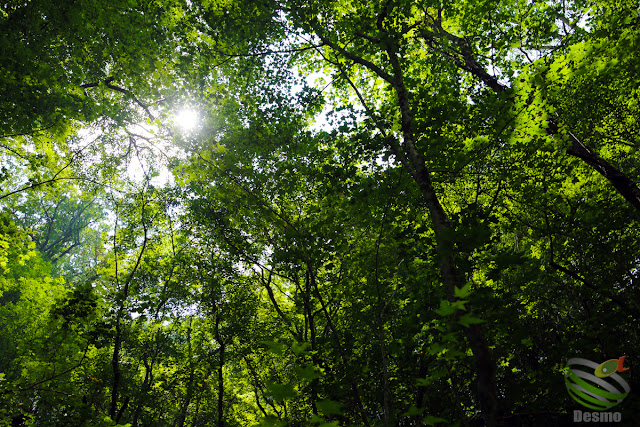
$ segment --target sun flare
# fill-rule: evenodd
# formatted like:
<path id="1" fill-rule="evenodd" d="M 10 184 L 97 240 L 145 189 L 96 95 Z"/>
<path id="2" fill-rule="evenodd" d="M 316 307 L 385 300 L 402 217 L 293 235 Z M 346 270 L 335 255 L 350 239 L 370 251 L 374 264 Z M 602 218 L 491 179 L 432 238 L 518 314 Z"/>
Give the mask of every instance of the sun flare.
<path id="1" fill-rule="evenodd" d="M 199 119 L 199 115 L 195 110 L 189 109 L 181 109 L 177 114 L 175 118 L 175 122 L 177 126 L 179 126 L 182 130 L 187 131 L 193 130 L 197 126 Z"/>

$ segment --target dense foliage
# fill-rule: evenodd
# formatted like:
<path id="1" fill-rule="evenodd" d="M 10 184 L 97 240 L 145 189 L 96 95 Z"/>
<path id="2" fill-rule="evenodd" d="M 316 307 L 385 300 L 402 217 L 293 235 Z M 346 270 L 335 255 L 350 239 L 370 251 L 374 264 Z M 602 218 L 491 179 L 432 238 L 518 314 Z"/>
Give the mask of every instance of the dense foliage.
<path id="1" fill-rule="evenodd" d="M 80 0 L 68 2 L 4 0 L 0 5 L 0 426 L 412 426 L 416 425 L 513 426 L 568 425 L 579 406 L 566 391 L 563 376 L 567 359 L 578 356 L 599 362 L 625 355 L 631 393 L 619 407 L 623 426 L 640 424 L 639 376 L 640 335 L 634 326 L 640 314 L 640 166 L 640 10 L 636 1 L 618 1 L 297 1 Z M 179 110 L 197 110 L 197 126 L 181 129 Z"/>

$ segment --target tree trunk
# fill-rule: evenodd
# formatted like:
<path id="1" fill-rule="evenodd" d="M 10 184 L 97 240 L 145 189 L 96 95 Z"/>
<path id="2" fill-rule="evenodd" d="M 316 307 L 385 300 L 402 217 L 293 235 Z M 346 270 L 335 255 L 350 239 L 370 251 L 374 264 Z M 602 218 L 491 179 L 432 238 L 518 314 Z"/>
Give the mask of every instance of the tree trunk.
<path id="1" fill-rule="evenodd" d="M 375 41 L 384 45 L 384 50 L 393 69 L 393 75 L 373 63 L 350 52 L 325 36 L 323 27 L 317 22 L 311 25 L 321 41 L 332 48 L 338 54 L 367 68 L 392 85 L 396 93 L 400 108 L 403 139 L 402 147 L 389 138 L 392 149 L 412 175 L 429 210 L 436 238 L 440 273 L 450 299 L 453 299 L 455 287 L 462 287 L 462 281 L 454 257 L 454 245 L 451 239 L 454 231 L 433 187 L 430 175 L 426 168 L 424 158 L 415 145 L 414 122 L 408 94 L 403 79 L 403 71 L 400 63 L 397 42 L 388 34 L 383 25 L 388 13 L 389 1 L 378 16 L 377 26 L 382 39 Z M 478 383 L 477 389 L 480 406 L 486 425 L 492 427 L 497 425 L 498 413 L 498 397 L 495 365 L 481 327 L 477 326 L 464 329 L 473 354 Z"/>
<path id="2" fill-rule="evenodd" d="M 218 378 L 218 393 L 217 424 L 216 422 L 217 427 L 224 427 L 224 379 L 223 370 L 225 362 L 225 343 L 221 336 L 219 328 L 220 316 L 219 312 L 220 308 L 218 306 L 215 321 L 215 334 L 219 347 L 219 355 Z"/>
<path id="3" fill-rule="evenodd" d="M 454 258 L 453 229 L 446 213 L 440 203 L 434 188 L 422 154 L 418 150 L 415 144 L 413 117 L 410 106 L 409 97 L 402 79 L 402 72 L 393 46 L 388 45 L 387 51 L 394 67 L 395 77 L 394 85 L 400 106 L 403 137 L 403 148 L 410 165 L 410 170 L 420 190 L 429 210 L 436 238 L 436 248 L 439 260 L 439 266 L 442 280 L 450 299 L 454 300 L 454 289 L 463 287 L 463 282 Z M 495 363 L 492 356 L 482 328 L 478 325 L 472 325 L 464 330 L 474 357 L 474 366 L 477 377 L 477 391 L 481 409 L 486 425 L 492 427 L 497 425 L 498 413 L 498 399 Z"/>
<path id="4" fill-rule="evenodd" d="M 111 364 L 112 365 L 113 377 L 111 395 L 111 400 L 109 414 L 110 418 L 115 421 L 117 413 L 117 405 L 119 394 L 119 390 L 121 378 L 121 374 L 119 362 L 119 356 L 122 338 L 121 335 L 121 323 L 120 316 L 119 314 L 116 325 L 116 335 L 114 341 L 114 347 Z"/>

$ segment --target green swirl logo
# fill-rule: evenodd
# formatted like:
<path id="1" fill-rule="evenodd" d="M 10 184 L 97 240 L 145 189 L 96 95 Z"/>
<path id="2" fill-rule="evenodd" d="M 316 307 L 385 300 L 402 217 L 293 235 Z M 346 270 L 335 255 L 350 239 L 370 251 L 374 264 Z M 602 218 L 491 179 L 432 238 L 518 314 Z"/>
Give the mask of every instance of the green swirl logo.
<path id="1" fill-rule="evenodd" d="M 574 400 L 583 406 L 600 411 L 610 409 L 621 403 L 630 391 L 629 385 L 617 372 L 622 372 L 629 369 L 623 367 L 625 356 L 618 359 L 611 359 L 600 364 L 581 358 L 573 358 L 568 360 L 565 382 L 568 392 Z M 584 367 L 589 368 L 583 371 Z"/>

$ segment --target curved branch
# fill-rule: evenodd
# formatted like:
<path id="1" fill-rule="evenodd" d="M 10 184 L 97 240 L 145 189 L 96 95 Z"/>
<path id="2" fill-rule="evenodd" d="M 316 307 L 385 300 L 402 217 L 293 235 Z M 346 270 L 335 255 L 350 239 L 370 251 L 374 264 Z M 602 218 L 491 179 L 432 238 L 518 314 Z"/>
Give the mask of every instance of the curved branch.
<path id="1" fill-rule="evenodd" d="M 120 87 L 111 83 L 115 81 L 115 77 L 111 77 L 99 82 L 80 85 L 81 88 L 91 88 L 100 86 L 102 84 L 106 87 L 110 89 L 124 94 L 128 96 L 139 106 L 145 111 L 148 117 L 152 120 L 156 119 L 154 115 L 151 112 L 148 105 L 143 103 L 131 90 Z"/>

